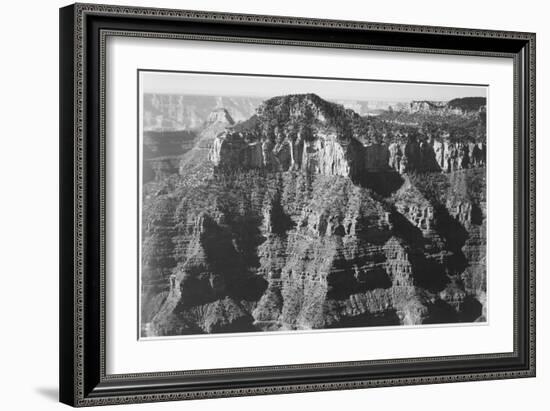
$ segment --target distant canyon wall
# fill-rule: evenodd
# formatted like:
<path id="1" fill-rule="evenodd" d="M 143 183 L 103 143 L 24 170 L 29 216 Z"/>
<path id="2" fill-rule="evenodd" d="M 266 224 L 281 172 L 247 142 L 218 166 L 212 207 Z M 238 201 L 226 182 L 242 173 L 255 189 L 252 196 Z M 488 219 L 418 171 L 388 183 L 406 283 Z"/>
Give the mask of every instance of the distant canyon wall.
<path id="1" fill-rule="evenodd" d="M 468 117 L 477 115 L 486 111 L 486 97 L 468 97 L 466 98 L 460 98 L 449 101 L 412 101 L 406 110 L 411 113 L 435 114 L 444 115 L 456 115 Z"/>
<path id="2" fill-rule="evenodd" d="M 145 131 L 188 130 L 195 130 L 203 127 L 210 114 L 217 109 L 224 108 L 236 122 L 249 118 L 263 99 L 248 97 L 187 95 L 171 94 L 162 94 L 148 93 L 144 96 L 143 107 L 143 126 Z"/>

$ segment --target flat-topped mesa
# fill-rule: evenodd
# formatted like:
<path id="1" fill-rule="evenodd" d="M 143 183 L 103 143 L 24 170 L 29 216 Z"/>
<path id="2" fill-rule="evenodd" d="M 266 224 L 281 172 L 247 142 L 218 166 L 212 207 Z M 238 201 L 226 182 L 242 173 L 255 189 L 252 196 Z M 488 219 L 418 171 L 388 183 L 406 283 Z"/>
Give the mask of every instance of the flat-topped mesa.
<path id="1" fill-rule="evenodd" d="M 407 109 L 412 113 L 423 112 L 425 113 L 432 112 L 439 112 L 445 110 L 447 105 L 446 102 L 440 101 L 412 101 Z"/>
<path id="2" fill-rule="evenodd" d="M 448 101 L 412 101 L 407 109 L 411 113 L 435 114 L 442 115 L 458 115 L 471 117 L 486 113 L 486 97 L 465 97 L 463 98 L 458 98 Z"/>

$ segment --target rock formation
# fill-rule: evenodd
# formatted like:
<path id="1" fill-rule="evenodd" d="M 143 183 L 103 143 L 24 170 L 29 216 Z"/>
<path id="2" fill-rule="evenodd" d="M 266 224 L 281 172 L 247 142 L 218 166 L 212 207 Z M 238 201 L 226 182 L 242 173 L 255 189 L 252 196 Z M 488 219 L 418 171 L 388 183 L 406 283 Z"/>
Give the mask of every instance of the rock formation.
<path id="1" fill-rule="evenodd" d="M 142 336 L 354 327 L 389 325 L 484 321 L 486 308 L 485 249 L 485 145 L 414 135 L 387 145 L 369 135 L 365 121 L 352 111 L 311 94 L 275 97 L 264 102 L 249 120 L 235 124 L 227 111 L 217 110 L 209 117 L 192 150 L 181 158 L 178 171 L 167 177 L 163 175 L 145 186 L 142 228 Z M 364 182 L 376 178 L 380 179 L 383 190 Z M 399 183 L 389 188 L 387 182 L 399 172 Z"/>
<path id="2" fill-rule="evenodd" d="M 440 168 L 445 172 L 449 172 L 469 168 L 485 166 L 486 148 L 485 143 L 461 142 L 456 142 L 454 143 L 447 141 L 435 143 L 436 151 L 437 153 L 436 160 Z"/>
<path id="3" fill-rule="evenodd" d="M 262 100 L 258 98 L 238 97 L 222 97 L 194 95 L 162 94 L 146 93 L 143 98 L 144 131 L 170 131 L 193 130 L 201 129 L 212 111 L 222 108 L 226 110 L 235 121 L 241 121 L 250 117 Z"/>
<path id="4" fill-rule="evenodd" d="M 205 161 L 208 157 L 209 152 L 217 136 L 227 128 L 233 126 L 235 123 L 232 117 L 227 110 L 220 108 L 211 112 L 204 124 L 197 138 L 193 148 L 183 156 L 180 159 L 180 163 L 178 169 L 179 174 L 183 175 L 190 172 L 193 167 L 204 165 Z"/>
<path id="5" fill-rule="evenodd" d="M 465 98 L 460 98 L 454 99 L 448 102 L 444 101 L 413 101 L 410 103 L 408 111 L 412 113 L 426 113 L 444 115 L 457 115 L 469 117 L 477 115 L 482 112 L 485 112 L 486 99 L 482 97 L 469 97 Z"/>
<path id="6" fill-rule="evenodd" d="M 300 170 L 322 174 L 348 176 L 354 178 L 367 172 L 378 173 L 392 169 L 399 173 L 439 171 L 446 172 L 485 165 L 485 143 L 453 142 L 420 137 L 416 135 L 407 136 L 405 142 L 393 142 L 388 145 L 368 139 L 367 126 L 360 117 L 342 106 L 322 100 L 317 95 L 296 95 L 273 98 L 260 105 L 257 113 L 249 122 L 227 129 L 216 136 L 208 157 L 215 166 L 232 169 L 263 168 L 272 171 Z"/>

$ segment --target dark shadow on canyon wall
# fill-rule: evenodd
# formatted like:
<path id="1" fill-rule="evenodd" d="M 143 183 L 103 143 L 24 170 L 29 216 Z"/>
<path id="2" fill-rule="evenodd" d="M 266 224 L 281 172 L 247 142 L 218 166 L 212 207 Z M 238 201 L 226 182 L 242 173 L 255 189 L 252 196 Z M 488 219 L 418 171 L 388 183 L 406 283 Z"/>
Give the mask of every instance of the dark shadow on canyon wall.
<path id="1" fill-rule="evenodd" d="M 338 272 L 329 273 L 327 280 L 328 285 L 327 298 L 337 300 L 342 300 L 347 298 L 353 294 L 362 293 L 376 289 L 386 289 L 392 287 L 392 282 L 386 271 L 381 267 L 374 267 L 366 272 L 362 273 L 359 278 L 353 266 L 349 265 L 345 268 L 341 268 Z"/>
<path id="2" fill-rule="evenodd" d="M 445 267 L 437 261 L 426 258 L 424 251 L 424 247 L 427 241 L 419 228 L 415 226 L 406 218 L 395 210 L 391 215 L 391 220 L 394 226 L 394 230 L 409 244 L 409 259 L 412 266 L 413 274 L 415 285 L 424 288 L 433 292 L 441 291 L 445 288 L 449 281 Z M 457 259 L 462 263 L 464 256 Z"/>
<path id="3" fill-rule="evenodd" d="M 457 307 L 453 307 L 452 305 L 442 300 L 438 300 L 428 305 L 428 316 L 424 323 L 429 324 L 455 323 L 464 322 L 473 322 L 479 319 L 482 314 L 482 304 L 474 297 L 468 294 L 464 299 Z"/>
<path id="4" fill-rule="evenodd" d="M 427 305 L 428 311 L 428 317 L 424 321 L 425 324 L 455 323 L 458 322 L 458 314 L 454 308 L 446 302 L 442 300 L 436 300 L 434 303 Z"/>
<path id="5" fill-rule="evenodd" d="M 436 205 L 434 208 L 434 215 L 437 222 L 436 231 L 445 238 L 448 248 L 456 252 L 460 250 L 468 238 L 468 233 L 462 224 L 450 215 L 447 209 L 441 205 Z"/>
<path id="6" fill-rule="evenodd" d="M 357 328 L 361 327 L 384 326 L 400 325 L 400 320 L 395 310 L 392 309 L 381 313 L 366 313 L 359 315 L 339 318 L 341 319 L 327 326 L 328 329 L 341 328 Z"/>
<path id="7" fill-rule="evenodd" d="M 420 252 L 411 253 L 410 259 L 412 267 L 415 285 L 431 292 L 438 292 L 443 290 L 449 282 L 449 278 L 446 274 L 445 269 L 441 264 L 436 261 L 427 258 Z"/>
<path id="8" fill-rule="evenodd" d="M 460 322 L 473 322 L 477 320 L 482 314 L 482 304 L 473 296 L 469 295 L 465 297 L 460 314 Z"/>
<path id="9" fill-rule="evenodd" d="M 353 179 L 354 184 L 367 188 L 384 197 L 388 197 L 389 196 L 400 188 L 404 182 L 403 179 L 399 173 L 395 171 L 388 171 L 386 172 L 368 172 L 364 173 L 359 177 Z"/>
<path id="10" fill-rule="evenodd" d="M 483 212 L 478 204 L 474 203 L 472 203 L 472 215 L 471 213 L 472 224 L 479 225 L 483 224 Z"/>
<path id="11" fill-rule="evenodd" d="M 270 219 L 271 229 L 272 233 L 285 236 L 289 230 L 293 229 L 295 225 L 291 217 L 285 212 L 281 203 L 280 195 L 278 195 L 273 199 L 271 208 Z"/>
<path id="12" fill-rule="evenodd" d="M 398 212 L 394 208 L 390 215 L 390 220 L 393 226 L 394 230 L 398 235 L 404 239 L 407 244 L 413 244 L 419 247 L 424 246 L 425 240 L 421 230 L 417 227 L 412 224 L 407 218 Z"/>
<path id="13" fill-rule="evenodd" d="M 260 264 L 255 249 L 259 238 L 261 238 L 257 222 L 248 220 L 244 218 L 235 218 L 231 227 L 222 227 L 208 215 L 204 215 L 203 230 L 200 239 L 204 254 L 204 260 L 198 259 L 196 263 L 186 265 L 185 270 L 185 275 L 180 284 L 181 296 L 181 305 L 185 307 L 209 303 L 227 296 L 240 300 L 255 301 L 259 299 L 267 287 L 268 281 L 254 274 L 254 268 Z"/>

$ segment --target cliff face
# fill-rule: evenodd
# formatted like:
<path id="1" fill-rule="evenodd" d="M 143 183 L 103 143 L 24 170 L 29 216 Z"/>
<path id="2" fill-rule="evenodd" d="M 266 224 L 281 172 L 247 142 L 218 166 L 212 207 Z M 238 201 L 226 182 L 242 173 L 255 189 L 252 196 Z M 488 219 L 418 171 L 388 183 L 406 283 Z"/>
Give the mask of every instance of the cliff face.
<path id="1" fill-rule="evenodd" d="M 217 136 L 214 141 L 209 156 L 210 161 L 216 166 L 225 169 L 238 169 L 261 168 L 271 171 L 283 171 L 300 170 L 317 174 L 345 176 L 350 177 L 358 175 L 364 170 L 366 157 L 364 147 L 355 139 L 340 140 L 334 131 L 320 131 L 312 141 L 305 141 L 300 138 L 294 141 L 284 137 L 280 143 L 273 143 L 269 141 L 249 141 L 244 133 L 228 131 Z M 387 165 L 381 165 L 387 170 Z"/>
<path id="2" fill-rule="evenodd" d="M 144 236 L 148 244 L 163 244 L 170 237 L 172 260 L 168 261 L 147 260 L 146 269 L 166 279 L 166 287 L 155 295 L 156 299 L 144 307 L 149 331 L 152 335 L 341 327 L 379 325 L 418 324 L 436 322 L 473 321 L 482 317 L 485 302 L 484 233 L 484 216 L 474 216 L 473 207 L 480 207 L 471 200 L 450 199 L 443 207 L 429 200 L 410 181 L 388 201 L 382 202 L 372 197 L 369 190 L 355 185 L 348 177 L 319 174 L 313 177 L 301 171 L 262 174 L 249 170 L 230 177 L 218 175 L 209 185 L 197 185 L 192 193 L 183 189 L 155 199 L 171 205 L 162 221 L 147 213 Z M 446 232 L 446 217 L 468 234 L 467 239 L 453 237 L 454 233 Z M 174 221 L 174 228 L 168 229 L 168 221 Z M 449 175 L 444 175 L 452 191 Z"/>
<path id="3" fill-rule="evenodd" d="M 217 135 L 212 143 L 209 158 L 215 166 L 227 169 L 263 168 L 272 171 L 300 170 L 327 175 L 347 176 L 354 179 L 367 173 L 381 173 L 392 169 L 401 174 L 412 172 L 442 171 L 446 172 L 485 165 L 485 143 L 454 142 L 433 138 L 422 140 L 415 135 L 406 136 L 405 142 L 395 141 L 388 145 L 376 141 L 369 137 L 368 124 L 352 111 L 336 104 L 325 101 L 314 95 L 295 95 L 273 98 L 260 105 L 256 115 L 246 122 L 225 130 Z"/>
<path id="4" fill-rule="evenodd" d="M 459 161 L 452 144 L 414 138 L 387 146 L 368 137 L 360 117 L 342 107 L 309 95 L 280 97 L 266 101 L 249 121 L 235 125 L 226 111 L 216 111 L 196 141 L 193 154 L 180 161 L 178 178 L 162 178 L 145 188 L 142 228 L 142 312 L 144 336 L 373 326 L 388 325 L 484 321 L 486 293 L 485 264 L 485 172 L 482 160 L 467 149 L 468 164 Z M 375 175 L 381 179 L 380 190 L 363 182 Z M 387 184 L 397 172 L 403 174 L 395 185 Z"/>
<path id="5" fill-rule="evenodd" d="M 486 99 L 482 97 L 470 97 L 466 98 L 460 98 L 454 99 L 448 102 L 434 101 L 412 101 L 409 106 L 409 111 L 412 113 L 427 113 L 445 115 L 475 116 L 481 112 L 485 112 Z"/>
<path id="6" fill-rule="evenodd" d="M 457 142 L 453 143 L 448 141 L 441 142 L 435 141 L 433 145 L 436 161 L 441 170 L 447 172 L 469 168 L 484 166 L 486 161 L 486 147 L 485 143 L 461 142 Z"/>
<path id="7" fill-rule="evenodd" d="M 228 169 L 262 168 L 272 171 L 299 170 L 327 175 L 336 175 L 352 177 L 361 174 L 367 167 L 368 160 L 372 160 L 368 168 L 387 170 L 387 165 L 376 156 L 370 155 L 360 141 L 366 133 L 363 133 L 365 126 L 360 116 L 342 106 L 322 100 L 317 96 L 312 94 L 277 97 L 269 100 L 260 105 L 255 116 L 248 121 L 218 135 L 213 144 L 209 157 L 215 166 Z"/>

